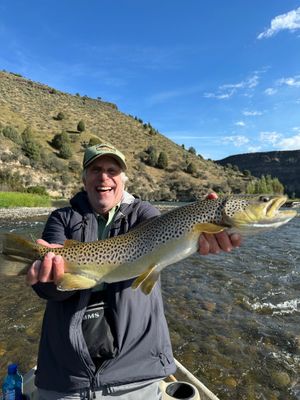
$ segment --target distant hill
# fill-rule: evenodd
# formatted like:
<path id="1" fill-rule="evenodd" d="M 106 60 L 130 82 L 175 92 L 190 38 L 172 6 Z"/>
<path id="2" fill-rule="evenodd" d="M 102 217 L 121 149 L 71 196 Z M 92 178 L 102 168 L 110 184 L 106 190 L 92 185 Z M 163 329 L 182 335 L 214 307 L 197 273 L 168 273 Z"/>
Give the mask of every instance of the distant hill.
<path id="1" fill-rule="evenodd" d="M 300 150 L 295 150 L 291 151 L 278 151 L 254 153 L 250 153 L 230 156 L 216 162 L 223 166 L 228 166 L 228 164 L 235 165 L 242 171 L 248 170 L 256 177 L 261 177 L 261 175 L 270 175 L 273 177 L 277 177 L 285 187 L 287 193 L 292 197 L 300 197 Z"/>
<path id="2" fill-rule="evenodd" d="M 99 98 L 93 99 L 86 96 L 67 94 L 45 85 L 24 78 L 20 75 L 2 71 L 0 75 L 0 138 L 1 142 L 0 165 L 0 190 L 7 190 L 16 185 L 20 187 L 43 186 L 51 196 L 69 197 L 81 187 L 81 162 L 84 150 L 88 144 L 97 141 L 109 142 L 125 153 L 129 166 L 129 190 L 142 198 L 152 200 L 190 200 L 211 190 L 226 192 L 243 192 L 248 180 L 243 174 L 221 166 L 198 155 L 191 149 L 187 150 L 171 141 L 156 130 L 151 124 L 140 119 L 120 112 L 115 104 L 103 101 Z M 69 142 L 64 153 L 53 147 L 53 138 L 64 131 Z M 164 161 L 159 169 L 154 160 L 164 152 Z M 83 120 L 85 129 L 79 129 L 78 122 Z M 27 137 L 21 136 L 25 129 Z M 24 139 L 30 142 L 28 147 L 28 143 L 24 145 Z"/>

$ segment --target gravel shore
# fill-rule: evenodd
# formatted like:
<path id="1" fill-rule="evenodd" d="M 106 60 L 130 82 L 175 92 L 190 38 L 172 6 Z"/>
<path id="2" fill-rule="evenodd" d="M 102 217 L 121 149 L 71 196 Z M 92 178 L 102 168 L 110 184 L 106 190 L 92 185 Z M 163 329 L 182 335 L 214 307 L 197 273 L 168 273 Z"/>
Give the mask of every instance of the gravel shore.
<path id="1" fill-rule="evenodd" d="M 15 208 L 0 208 L 0 219 L 20 219 L 33 217 L 38 216 L 48 215 L 56 208 L 42 207 L 17 207 Z"/>

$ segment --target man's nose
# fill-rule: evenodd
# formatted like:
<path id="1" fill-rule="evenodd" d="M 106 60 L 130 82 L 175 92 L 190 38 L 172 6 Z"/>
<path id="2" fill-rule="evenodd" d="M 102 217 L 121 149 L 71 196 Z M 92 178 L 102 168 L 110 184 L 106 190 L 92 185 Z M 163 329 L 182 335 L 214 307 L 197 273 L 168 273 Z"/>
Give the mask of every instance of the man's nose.
<path id="1" fill-rule="evenodd" d="M 109 173 L 107 171 L 103 170 L 101 171 L 99 171 L 99 175 L 100 179 L 104 180 L 108 178 L 109 178 Z"/>

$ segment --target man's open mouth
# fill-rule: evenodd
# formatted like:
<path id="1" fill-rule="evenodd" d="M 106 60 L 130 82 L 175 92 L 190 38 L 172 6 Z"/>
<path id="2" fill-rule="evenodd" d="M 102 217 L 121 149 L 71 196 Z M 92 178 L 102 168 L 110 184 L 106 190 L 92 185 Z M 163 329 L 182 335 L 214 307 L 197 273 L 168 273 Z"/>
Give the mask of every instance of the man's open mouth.
<path id="1" fill-rule="evenodd" d="M 96 188 L 97 192 L 108 192 L 112 190 L 114 188 L 110 187 L 99 187 L 99 186 Z"/>

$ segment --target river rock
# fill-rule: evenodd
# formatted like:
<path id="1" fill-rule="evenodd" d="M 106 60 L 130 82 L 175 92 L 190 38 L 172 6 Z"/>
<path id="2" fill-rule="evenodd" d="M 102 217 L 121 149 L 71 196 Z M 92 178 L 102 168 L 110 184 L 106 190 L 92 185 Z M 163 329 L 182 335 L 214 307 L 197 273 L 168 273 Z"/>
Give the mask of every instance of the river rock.
<path id="1" fill-rule="evenodd" d="M 291 380 L 288 374 L 289 373 L 287 373 L 283 371 L 276 371 L 271 373 L 271 378 L 273 386 L 277 388 L 282 389 L 286 387 L 290 384 Z"/>

